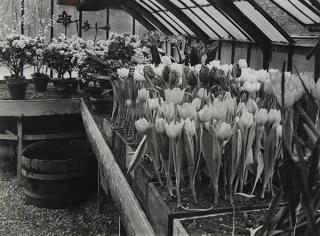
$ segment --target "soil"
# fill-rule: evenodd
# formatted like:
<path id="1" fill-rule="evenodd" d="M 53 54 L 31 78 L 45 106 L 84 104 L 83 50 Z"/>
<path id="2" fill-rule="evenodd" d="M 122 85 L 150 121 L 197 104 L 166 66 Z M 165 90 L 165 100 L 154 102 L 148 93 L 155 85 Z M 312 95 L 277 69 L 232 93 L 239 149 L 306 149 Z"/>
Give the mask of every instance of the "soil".
<path id="1" fill-rule="evenodd" d="M 186 184 L 181 184 L 180 192 L 181 196 L 181 205 L 189 210 L 198 209 L 206 209 L 211 208 L 215 209 L 226 208 L 233 208 L 230 199 L 229 194 L 227 194 L 227 198 L 225 198 L 223 189 L 219 189 L 219 200 L 217 204 L 214 204 L 213 200 L 213 191 L 211 187 L 209 187 L 209 181 L 204 181 L 196 183 L 196 187 L 198 203 L 197 206 L 194 202 L 191 191 L 188 185 L 188 180 Z M 233 198 L 234 207 L 236 208 L 243 207 L 268 206 L 272 199 L 272 195 L 267 194 L 263 200 L 257 196 L 252 198 L 248 198 L 238 195 L 234 195 Z M 175 189 L 174 190 L 174 195 L 175 196 L 171 197 L 168 191 L 166 186 L 162 187 L 159 184 L 155 183 L 157 189 L 168 206 L 172 212 L 180 212 L 186 210 L 180 207 L 177 208 Z"/>
<path id="2" fill-rule="evenodd" d="M 25 199 L 22 188 L 17 186 L 17 180 L 11 172 L 5 173 L 2 167 L 0 175 L 0 235 L 16 236 L 17 235 L 35 236 L 50 235 L 72 235 L 76 236 L 81 235 L 119 235 L 119 221 L 120 213 L 115 206 L 111 198 L 106 197 L 100 209 L 100 214 L 97 213 L 97 198 L 95 195 L 89 200 L 79 205 L 60 210 L 52 210 L 35 207 L 31 205 L 27 205 Z M 34 92 L 34 84 L 29 84 L 26 95 L 26 100 L 35 99 L 59 99 L 62 97 L 54 92 L 52 83 L 49 83 L 47 91 L 40 93 Z M 0 99 L 7 100 L 10 98 L 6 83 L 0 83 Z M 95 120 L 99 128 L 102 129 L 102 120 L 107 116 L 104 114 L 93 114 Z M 80 91 L 76 94 L 72 95 L 73 98 L 82 98 L 86 95 Z"/>
<path id="3" fill-rule="evenodd" d="M 218 215 L 213 217 L 193 219 L 190 219 L 182 221 L 182 224 L 187 231 L 191 235 L 204 235 L 202 234 L 209 235 L 219 236 L 226 235 L 232 235 L 233 225 L 233 213 L 223 215 Z M 234 227 L 235 233 L 234 235 L 250 235 L 250 229 L 254 229 L 262 225 L 264 221 L 267 214 L 267 210 L 261 210 L 257 211 L 237 212 L 235 214 L 235 223 Z"/>
<path id="4" fill-rule="evenodd" d="M 180 195 L 181 193 L 181 205 L 185 208 L 192 210 L 193 209 L 223 208 L 231 208 L 232 206 L 230 201 L 229 194 L 227 194 L 227 198 L 225 200 L 224 194 L 224 190 L 222 189 L 219 190 L 219 199 L 218 203 L 214 205 L 213 200 L 213 190 L 209 186 L 209 179 L 204 176 L 201 182 L 196 182 L 196 186 L 198 201 L 198 205 L 194 204 L 194 202 L 191 191 L 188 185 L 188 177 L 185 177 L 186 182 L 181 184 Z M 153 167 L 151 162 L 145 159 L 142 163 L 146 170 L 151 174 L 154 184 L 171 211 L 174 212 L 182 212 L 186 210 L 181 207 L 177 208 L 175 189 L 173 189 L 175 195 L 172 197 L 167 190 L 165 177 L 163 176 L 162 180 L 165 186 L 163 187 L 160 186 L 155 175 Z M 271 194 L 266 193 L 265 198 L 261 199 L 259 196 L 259 190 L 257 187 L 257 191 L 254 194 L 257 196 L 250 199 L 239 195 L 234 195 L 233 198 L 234 205 L 236 208 L 239 207 L 266 206 L 270 203 L 272 198 Z M 126 141 L 130 146 L 134 148 L 138 146 L 139 142 L 142 138 L 141 135 L 136 134 L 132 135 L 127 128 L 121 128 L 121 127 L 127 127 L 125 122 L 120 120 L 120 129 L 118 124 L 109 120 L 115 129 Z M 124 169 L 123 165 L 120 165 L 122 170 L 125 174 L 127 169 Z M 173 185 L 175 181 L 173 178 Z M 130 178 L 127 178 L 129 182 Z M 246 191 L 250 193 L 250 190 Z M 122 126 L 123 122 L 125 125 Z M 170 175 L 173 177 L 174 174 Z"/>

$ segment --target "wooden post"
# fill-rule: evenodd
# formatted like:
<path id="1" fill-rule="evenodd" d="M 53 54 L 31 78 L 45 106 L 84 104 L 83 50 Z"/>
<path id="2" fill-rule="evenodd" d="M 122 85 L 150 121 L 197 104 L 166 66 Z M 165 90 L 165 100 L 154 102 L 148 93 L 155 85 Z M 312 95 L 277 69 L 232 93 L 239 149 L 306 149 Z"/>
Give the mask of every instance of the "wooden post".
<path id="1" fill-rule="evenodd" d="M 293 47 L 294 46 L 290 45 L 288 47 L 288 60 L 287 60 L 288 62 L 287 71 L 292 71 L 293 65 L 292 67 L 293 61 L 292 63 L 293 55 Z"/>
<path id="2" fill-rule="evenodd" d="M 19 117 L 17 121 L 17 178 L 18 186 L 21 186 L 22 182 L 21 181 L 21 170 L 22 154 L 23 136 L 22 117 Z"/>
<path id="3" fill-rule="evenodd" d="M 54 0 L 51 0 L 51 7 L 50 11 L 51 9 L 50 13 L 51 17 L 50 16 L 51 21 L 50 30 L 50 39 L 52 40 L 54 36 L 54 29 L 53 22 L 54 18 L 53 20 L 54 10 Z"/>
<path id="4" fill-rule="evenodd" d="M 318 80 L 320 75 L 320 49 L 318 46 L 315 53 L 315 63 L 314 67 L 315 65 L 314 74 L 314 81 L 317 83 Z"/>
<path id="5" fill-rule="evenodd" d="M 235 57 L 235 53 L 236 45 L 235 41 L 232 41 L 232 45 L 231 58 L 231 64 L 234 64 Z"/>
<path id="6" fill-rule="evenodd" d="M 132 17 L 133 20 L 132 33 L 134 36 L 136 32 L 136 21 L 134 17 Z"/>
<path id="7" fill-rule="evenodd" d="M 222 42 L 220 39 L 218 49 L 218 60 L 221 60 L 221 56 L 222 46 Z"/>
<path id="8" fill-rule="evenodd" d="M 22 0 L 21 3 L 21 34 L 23 35 L 25 30 L 24 29 L 24 19 L 25 11 L 24 4 L 24 0 Z"/>
<path id="9" fill-rule="evenodd" d="M 106 31 L 106 39 L 108 40 L 109 36 L 110 24 L 109 26 L 110 22 L 110 19 L 109 12 L 110 14 L 109 7 L 107 7 L 106 12 L 106 22 L 108 27 Z"/>
<path id="10" fill-rule="evenodd" d="M 247 48 L 247 63 L 250 68 L 251 53 L 251 46 L 252 46 L 250 42 L 249 41 Z"/>
<path id="11" fill-rule="evenodd" d="M 262 48 L 263 56 L 263 68 L 264 70 L 268 70 L 269 68 L 269 64 L 271 53 L 272 55 L 271 49 L 271 45 L 266 45 L 266 46 Z"/>
<path id="12" fill-rule="evenodd" d="M 78 36 L 81 37 L 82 37 L 82 22 L 83 16 L 82 15 L 82 11 L 79 11 L 79 29 Z"/>

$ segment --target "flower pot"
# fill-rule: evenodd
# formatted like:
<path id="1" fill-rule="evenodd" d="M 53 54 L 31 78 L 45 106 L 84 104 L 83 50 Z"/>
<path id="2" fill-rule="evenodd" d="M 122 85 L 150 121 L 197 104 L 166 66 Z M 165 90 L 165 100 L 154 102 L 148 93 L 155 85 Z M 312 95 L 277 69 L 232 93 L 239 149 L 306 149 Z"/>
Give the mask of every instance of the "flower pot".
<path id="1" fill-rule="evenodd" d="M 40 73 L 36 73 L 32 75 L 33 83 L 34 81 L 35 91 L 38 92 L 42 92 L 46 91 L 49 80 L 49 76 L 45 74 Z"/>
<path id="2" fill-rule="evenodd" d="M 11 76 L 10 80 L 8 77 L 7 80 L 7 84 L 10 95 L 12 100 L 23 100 L 25 99 L 26 91 L 28 84 L 28 82 L 24 79 L 26 78 L 14 79 Z"/>
<path id="3" fill-rule="evenodd" d="M 54 79 L 53 82 L 54 87 L 54 91 L 59 94 L 63 97 L 70 97 L 70 95 L 74 94 L 77 92 L 78 84 L 78 80 L 77 82 L 76 78 L 71 78 L 69 79 Z"/>
<path id="4" fill-rule="evenodd" d="M 103 112 L 112 111 L 112 100 L 111 102 L 110 98 L 98 97 L 91 97 L 90 95 L 89 100 L 93 110 L 97 112 Z"/>

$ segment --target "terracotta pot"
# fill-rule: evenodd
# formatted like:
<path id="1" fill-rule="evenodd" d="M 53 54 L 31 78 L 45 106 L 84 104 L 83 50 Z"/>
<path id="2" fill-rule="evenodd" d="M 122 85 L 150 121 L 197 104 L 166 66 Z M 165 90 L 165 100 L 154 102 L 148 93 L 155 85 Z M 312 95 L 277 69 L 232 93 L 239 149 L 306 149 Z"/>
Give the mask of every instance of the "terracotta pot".
<path id="1" fill-rule="evenodd" d="M 63 96 L 64 97 L 70 97 L 70 95 L 74 94 L 77 92 L 78 86 L 78 80 L 77 82 L 76 78 L 70 78 L 68 79 L 55 79 L 53 80 L 54 90 L 57 93 Z"/>
<path id="2" fill-rule="evenodd" d="M 32 78 L 34 83 L 36 93 L 37 92 L 43 92 L 47 90 L 47 88 L 49 80 L 49 76 L 45 74 L 39 73 L 34 73 L 36 74 L 32 74 Z"/>
<path id="3" fill-rule="evenodd" d="M 23 100 L 25 99 L 26 91 L 28 84 L 28 83 L 25 79 L 25 77 L 22 77 L 18 79 L 14 77 L 7 77 L 7 84 L 10 95 L 12 100 Z"/>

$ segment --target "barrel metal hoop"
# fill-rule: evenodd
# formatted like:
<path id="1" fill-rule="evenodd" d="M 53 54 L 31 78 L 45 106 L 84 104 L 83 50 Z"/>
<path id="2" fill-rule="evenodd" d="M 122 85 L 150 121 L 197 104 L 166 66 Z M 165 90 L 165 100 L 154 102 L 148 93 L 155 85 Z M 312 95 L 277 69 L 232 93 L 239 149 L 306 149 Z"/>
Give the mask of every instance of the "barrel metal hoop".
<path id="1" fill-rule="evenodd" d="M 27 171 L 23 169 L 21 170 L 23 176 L 31 179 L 40 180 L 64 180 L 77 178 L 82 177 L 88 175 L 88 173 L 87 171 L 83 171 L 75 172 L 67 174 L 55 174 L 57 175 L 49 174 L 41 174 L 28 171 Z"/>
<path id="2" fill-rule="evenodd" d="M 24 194 L 29 197 L 34 199 L 49 200 L 62 200 L 71 199 L 75 199 L 81 194 L 78 192 L 73 193 L 57 194 L 39 194 L 31 192 L 25 189 L 24 190 Z"/>

